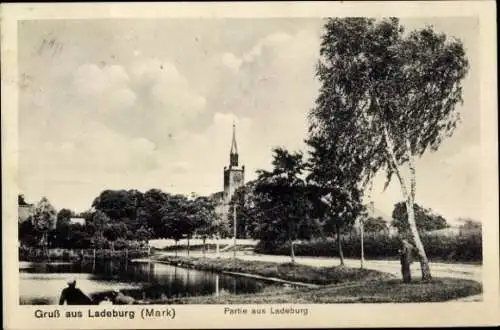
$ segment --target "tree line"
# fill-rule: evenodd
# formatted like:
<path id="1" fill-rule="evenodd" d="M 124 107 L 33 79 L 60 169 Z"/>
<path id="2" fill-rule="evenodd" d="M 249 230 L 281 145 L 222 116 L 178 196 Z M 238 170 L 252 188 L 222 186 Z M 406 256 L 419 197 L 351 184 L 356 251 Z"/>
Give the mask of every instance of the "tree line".
<path id="1" fill-rule="evenodd" d="M 132 242 L 142 244 L 152 238 L 170 238 L 178 241 L 183 238 L 191 238 L 195 234 L 205 238 L 220 232 L 215 211 L 215 201 L 209 197 L 201 196 L 187 196 L 176 194 L 170 194 L 157 189 L 152 189 L 144 193 L 137 190 L 106 190 L 94 199 L 91 210 L 77 215 L 69 209 L 63 208 L 58 213 L 45 196 L 35 207 L 32 215 L 25 221 L 19 222 L 19 239 L 25 245 L 36 246 L 70 248 L 109 248 L 118 249 L 126 247 Z M 71 218 L 78 216 L 84 219 L 83 223 L 72 223 Z"/>
<path id="2" fill-rule="evenodd" d="M 229 237 L 233 234 L 232 219 L 223 219 L 214 211 L 218 201 L 208 197 L 190 197 L 168 194 L 155 188 L 144 193 L 137 190 L 104 190 L 92 203 L 93 210 L 77 214 L 65 207 L 57 212 L 45 196 L 40 200 L 29 219 L 19 224 L 20 241 L 26 245 L 68 248 L 113 248 L 118 249 L 128 246 L 131 241 L 142 242 L 156 238 L 170 238 L 176 241 L 196 235 L 202 238 L 218 236 Z M 351 231 L 355 217 L 342 217 L 338 227 L 332 225 L 324 216 L 325 206 L 322 201 L 317 187 L 305 181 L 295 187 L 291 183 L 284 180 L 278 182 L 268 181 L 273 172 L 260 171 L 259 179 L 250 182 L 236 190 L 230 205 L 231 212 L 236 205 L 238 218 L 237 238 L 256 238 L 263 244 L 280 244 L 286 241 L 294 242 L 298 239 L 308 239 L 338 235 L 337 229 L 341 227 Z M 446 220 L 441 216 L 416 204 L 415 209 L 416 219 L 419 230 L 424 232 L 448 227 Z M 408 232 L 408 222 L 404 202 L 396 203 L 391 225 L 401 233 Z M 364 228 L 367 233 L 380 233 L 388 230 L 388 222 L 380 217 L 376 218 L 366 216 Z M 28 206 L 23 195 L 19 195 L 20 206 Z M 72 223 L 71 218 L 84 219 L 83 223 Z M 280 149 L 279 156 L 287 156 L 287 152 Z M 467 226 L 472 227 L 475 222 L 468 220 Z M 230 211 L 228 217 L 233 216 Z"/>

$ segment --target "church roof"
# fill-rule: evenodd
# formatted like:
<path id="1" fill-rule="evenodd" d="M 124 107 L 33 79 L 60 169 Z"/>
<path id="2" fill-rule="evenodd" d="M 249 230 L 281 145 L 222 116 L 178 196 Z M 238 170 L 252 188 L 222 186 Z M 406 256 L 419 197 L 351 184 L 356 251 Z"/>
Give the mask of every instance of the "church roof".
<path id="1" fill-rule="evenodd" d="M 223 191 L 219 191 L 219 192 L 214 193 L 211 195 L 210 196 L 211 198 L 216 200 L 219 199 L 223 199 L 223 193 L 224 193 Z"/>

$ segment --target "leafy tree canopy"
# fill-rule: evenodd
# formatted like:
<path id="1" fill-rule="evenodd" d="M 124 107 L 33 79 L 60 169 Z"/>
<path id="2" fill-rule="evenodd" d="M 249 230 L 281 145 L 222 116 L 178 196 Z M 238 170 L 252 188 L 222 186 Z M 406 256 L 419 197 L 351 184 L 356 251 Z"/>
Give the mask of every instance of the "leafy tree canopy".
<path id="1" fill-rule="evenodd" d="M 388 224 L 382 217 L 378 217 L 374 218 L 375 217 L 368 217 L 370 218 L 366 219 L 363 225 L 366 232 L 377 233 L 381 232 L 382 231 L 388 230 Z"/>
<path id="2" fill-rule="evenodd" d="M 311 112 L 313 141 L 319 143 L 328 141 L 336 147 L 325 145 L 346 159 L 357 166 L 347 166 L 348 170 L 358 170 L 361 163 L 364 174 L 369 177 L 384 165 L 392 176 L 392 165 L 387 163 L 386 151 L 388 140 L 394 150 L 395 159 L 398 165 L 407 162 L 410 155 L 421 155 L 428 149 L 437 150 L 443 138 L 452 134 L 459 119 L 455 104 L 462 101 L 462 91 L 461 82 L 468 70 L 468 64 L 461 41 L 447 39 L 445 35 L 435 33 L 431 27 L 407 33 L 396 18 L 379 21 L 365 18 L 328 19 L 325 26 L 320 49 L 321 59 L 318 65 L 317 75 L 322 84 L 316 105 Z"/>
<path id="3" fill-rule="evenodd" d="M 51 204 L 46 197 L 42 197 L 38 204 L 37 204 L 32 218 L 33 224 L 35 229 L 41 232 L 45 232 L 54 228 L 55 228 L 57 216 L 57 212 L 55 208 Z"/>
<path id="4" fill-rule="evenodd" d="M 254 201 L 256 212 L 253 213 L 256 219 L 260 217 L 261 223 L 259 230 L 260 238 L 264 241 L 293 241 L 297 239 L 308 239 L 317 228 L 311 218 L 311 212 L 312 204 L 309 198 L 307 185 L 303 176 L 306 165 L 300 152 L 290 152 L 282 148 L 275 148 L 273 151 L 273 167 L 272 171 L 266 171 L 262 170 L 258 171 L 258 178 L 255 185 L 255 199 Z"/>
<path id="5" fill-rule="evenodd" d="M 71 210 L 64 208 L 57 213 L 57 220 L 56 227 L 67 226 L 70 224 L 71 216 L 72 218 L 73 213 Z"/>
<path id="6" fill-rule="evenodd" d="M 144 194 L 137 190 L 105 190 L 93 201 L 92 205 L 95 209 L 104 212 L 113 222 L 126 220 L 134 222 L 136 220 L 138 208 L 143 205 Z"/>
<path id="7" fill-rule="evenodd" d="M 446 221 L 441 215 L 437 214 L 430 209 L 426 209 L 416 203 L 414 205 L 415 218 L 418 230 L 423 232 L 448 228 L 449 226 Z M 393 227 L 397 228 L 399 233 L 404 235 L 408 235 L 409 231 L 408 217 L 406 211 L 406 206 L 404 202 L 400 202 L 395 205 L 392 215 L 393 219 L 391 223 Z"/>

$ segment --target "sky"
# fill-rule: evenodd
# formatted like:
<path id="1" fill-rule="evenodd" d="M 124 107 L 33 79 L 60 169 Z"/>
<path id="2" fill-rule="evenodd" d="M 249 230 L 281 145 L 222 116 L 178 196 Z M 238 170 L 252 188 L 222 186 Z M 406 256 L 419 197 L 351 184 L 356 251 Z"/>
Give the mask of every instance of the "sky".
<path id="1" fill-rule="evenodd" d="M 210 194 L 222 190 L 223 167 L 228 165 L 233 121 L 236 125 L 240 162 L 246 166 L 246 181 L 256 178 L 255 170 L 270 167 L 272 147 L 282 146 L 292 150 L 305 150 L 304 140 L 307 132 L 307 114 L 317 96 L 319 85 L 314 74 L 318 56 L 323 20 L 318 18 L 210 19 L 174 19 L 31 20 L 18 22 L 18 38 L 20 87 L 19 106 L 19 186 L 28 201 L 34 203 L 45 195 L 56 208 L 69 208 L 78 212 L 89 208 L 94 198 L 104 189 L 137 189 L 143 191 L 155 188 L 174 193 Z M 417 203 L 442 215 L 451 222 L 460 217 L 471 217 L 481 222 L 480 125 L 478 62 L 478 21 L 473 18 L 441 18 L 437 19 L 402 19 L 401 23 L 409 30 L 433 25 L 436 30 L 463 41 L 470 63 L 470 71 L 463 84 L 464 103 L 458 107 L 463 120 L 452 137 L 445 141 L 437 152 L 426 154 L 417 161 Z M 384 176 L 382 172 L 375 180 L 373 195 L 375 208 L 390 216 L 395 203 L 403 199 L 396 180 L 383 192 Z"/>

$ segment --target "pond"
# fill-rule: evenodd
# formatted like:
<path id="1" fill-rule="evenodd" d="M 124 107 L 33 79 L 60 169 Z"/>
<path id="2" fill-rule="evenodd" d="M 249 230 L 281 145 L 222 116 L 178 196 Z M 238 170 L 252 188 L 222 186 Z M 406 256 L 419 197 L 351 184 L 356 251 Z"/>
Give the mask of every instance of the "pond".
<path id="1" fill-rule="evenodd" d="M 254 279 L 183 268 L 170 265 L 148 262 L 122 262 L 109 260 L 97 262 L 74 263 L 54 262 L 50 263 L 26 262 L 20 262 L 20 280 L 19 293 L 21 305 L 34 305 L 57 304 L 62 289 L 66 287 L 68 279 L 75 278 L 80 289 L 95 301 L 99 301 L 110 295 L 113 290 L 117 289 L 137 299 L 152 299 L 189 296 L 253 293 L 260 291 L 265 287 L 266 283 Z"/>

